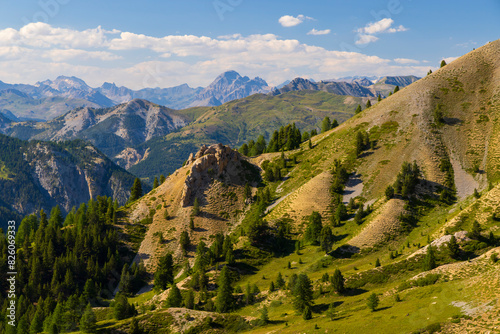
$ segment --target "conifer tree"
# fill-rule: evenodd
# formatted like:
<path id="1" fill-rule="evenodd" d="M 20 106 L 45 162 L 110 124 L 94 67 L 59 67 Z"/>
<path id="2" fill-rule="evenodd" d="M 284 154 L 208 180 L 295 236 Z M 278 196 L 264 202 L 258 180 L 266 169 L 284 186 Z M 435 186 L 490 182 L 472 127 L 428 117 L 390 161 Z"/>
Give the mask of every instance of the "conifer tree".
<path id="1" fill-rule="evenodd" d="M 229 273 L 229 270 L 227 266 L 224 266 L 220 274 L 218 281 L 217 297 L 216 298 L 215 305 L 217 312 L 222 313 L 226 313 L 233 309 L 233 296 L 232 294 L 233 290 Z"/>
<path id="2" fill-rule="evenodd" d="M 155 176 L 153 184 L 153 189 L 156 189 L 159 185 L 157 177 Z"/>
<path id="3" fill-rule="evenodd" d="M 479 239 L 481 236 L 481 230 L 482 230 L 480 225 L 477 220 L 474 220 L 472 227 L 472 228 L 469 234 L 471 238 L 475 239 Z"/>
<path id="4" fill-rule="evenodd" d="M 95 333 L 96 331 L 97 325 L 97 320 L 94 312 L 89 302 L 86 307 L 84 312 L 80 320 L 80 328 L 83 333 Z"/>
<path id="5" fill-rule="evenodd" d="M 334 291 L 340 294 L 341 294 L 345 291 L 344 282 L 344 278 L 340 270 L 339 269 L 335 269 L 335 270 L 332 276 L 331 275 L 331 280 L 332 286 Z"/>
<path id="6" fill-rule="evenodd" d="M 321 231 L 320 238 L 320 244 L 321 248 L 324 252 L 328 254 L 332 249 L 333 243 L 334 243 L 333 234 L 331 228 L 328 226 L 324 226 Z"/>
<path id="7" fill-rule="evenodd" d="M 423 266 L 423 270 L 426 271 L 434 269 L 436 267 L 436 263 L 433 246 L 432 245 L 428 245 L 430 246 L 427 246 L 427 252 L 425 256 Z"/>
<path id="8" fill-rule="evenodd" d="M 167 299 L 167 303 L 168 307 L 181 307 L 182 305 L 183 300 L 180 291 L 176 285 L 177 284 L 172 284 Z"/>
<path id="9" fill-rule="evenodd" d="M 160 184 L 163 184 L 164 183 L 166 179 L 164 175 L 162 173 L 160 176 Z"/>
<path id="10" fill-rule="evenodd" d="M 155 288 L 161 291 L 166 289 L 168 285 L 173 283 L 173 259 L 172 254 L 169 253 L 162 257 L 161 257 L 156 271 L 154 277 L 154 284 Z"/>
<path id="11" fill-rule="evenodd" d="M 294 285 L 292 292 L 293 296 L 294 296 L 293 301 L 294 308 L 302 313 L 306 307 L 311 307 L 313 300 L 313 291 L 311 282 L 309 278 L 306 274 L 300 274 L 297 279 L 297 281 Z"/>
<path id="12" fill-rule="evenodd" d="M 381 265 L 379 258 L 377 258 L 375 263 L 375 267 L 380 267 Z"/>
<path id="13" fill-rule="evenodd" d="M 184 307 L 190 309 L 194 309 L 195 305 L 195 300 L 193 290 L 189 289 L 186 293 L 185 295 L 184 302 Z"/>
<path id="14" fill-rule="evenodd" d="M 379 93 L 378 95 L 377 100 L 379 103 L 382 99 L 381 95 Z"/>
<path id="15" fill-rule="evenodd" d="M 454 259 L 458 258 L 460 251 L 460 249 L 456 239 L 454 235 L 452 235 L 449 242 L 448 242 L 447 246 L 450 257 Z"/>
<path id="16" fill-rule="evenodd" d="M 358 104 L 358 105 L 355 111 L 355 114 L 359 114 L 362 110 L 361 105 Z"/>
<path id="17" fill-rule="evenodd" d="M 200 212 L 200 207 L 198 198 L 196 197 L 194 201 L 192 212 L 192 216 L 198 216 Z"/>
<path id="18" fill-rule="evenodd" d="M 133 185 L 131 189 L 131 196 L 130 194 L 129 202 L 132 202 L 140 198 L 143 194 L 142 190 L 142 186 L 141 182 L 139 178 L 135 178 Z"/>
<path id="19" fill-rule="evenodd" d="M 183 255 L 186 256 L 190 245 L 190 240 L 189 235 L 187 231 L 182 231 L 179 240 L 179 242 Z"/>
<path id="20" fill-rule="evenodd" d="M 285 282 L 282 276 L 281 272 L 279 272 L 276 280 L 276 286 L 280 289 L 284 288 L 285 286 Z"/>
<path id="21" fill-rule="evenodd" d="M 269 318 L 268 309 L 266 305 L 264 305 L 261 310 L 261 313 L 260 320 L 264 322 L 264 323 L 268 323 L 269 322 Z"/>
<path id="22" fill-rule="evenodd" d="M 370 108 L 372 105 L 370 100 L 368 100 L 366 104 L 366 109 Z"/>
<path id="23" fill-rule="evenodd" d="M 443 59 L 440 64 L 440 68 L 441 68 L 447 65 L 446 61 Z"/>
<path id="24" fill-rule="evenodd" d="M 368 297 L 367 301 L 367 305 L 373 313 L 374 310 L 375 311 L 379 304 L 379 300 L 378 296 L 374 293 L 373 293 Z"/>
<path id="25" fill-rule="evenodd" d="M 327 115 L 323 120 L 321 126 L 321 133 L 323 133 L 331 129 L 331 122 L 329 117 Z"/>
<path id="26" fill-rule="evenodd" d="M 400 89 L 401 88 L 397 85 L 394 90 L 394 93 L 397 93 Z"/>

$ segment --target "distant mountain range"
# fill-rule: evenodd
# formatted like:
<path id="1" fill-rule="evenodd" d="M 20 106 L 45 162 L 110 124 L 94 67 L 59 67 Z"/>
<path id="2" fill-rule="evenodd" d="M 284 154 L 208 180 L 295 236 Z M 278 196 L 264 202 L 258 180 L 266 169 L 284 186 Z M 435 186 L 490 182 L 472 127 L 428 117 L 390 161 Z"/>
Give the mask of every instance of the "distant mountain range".
<path id="1" fill-rule="evenodd" d="M 76 77 L 60 76 L 54 80 L 45 80 L 34 85 L 18 84 L 8 84 L 0 81 L 0 113 L 14 121 L 25 120 L 50 120 L 72 109 L 79 107 L 90 107 L 94 108 L 109 107 L 136 99 L 143 99 L 174 109 L 182 109 L 195 106 L 217 106 L 234 99 L 243 98 L 256 93 L 268 93 L 272 88 L 261 78 L 250 79 L 246 76 L 242 76 L 234 71 L 228 71 L 218 76 L 207 88 L 191 88 L 186 84 L 169 88 L 147 88 L 139 90 L 133 90 L 126 87 L 119 87 L 112 83 L 105 82 L 101 87 L 95 88 L 90 87 L 82 80 Z"/>
<path id="2" fill-rule="evenodd" d="M 302 90 L 319 90 L 341 95 L 350 95 L 360 97 L 373 97 L 379 94 L 386 96 L 397 85 L 403 87 L 417 80 L 417 77 L 411 76 L 383 77 L 380 81 L 378 77 L 348 77 L 317 82 L 311 79 L 296 78 L 292 81 L 288 80 L 275 87 L 269 86 L 266 81 L 258 77 L 251 79 L 234 71 L 227 71 L 218 76 L 207 88 L 193 88 L 185 84 L 168 88 L 146 88 L 138 90 L 133 90 L 123 86 L 119 87 L 113 83 L 105 82 L 101 87 L 93 88 L 77 77 L 60 76 L 54 80 L 44 80 L 33 85 L 21 84 L 8 84 L 0 81 L 0 113 L 13 121 L 36 120 L 50 120 L 78 107 L 100 108 L 109 107 L 130 101 L 134 99 L 143 99 L 169 108 L 178 110 L 191 107 L 206 106 L 218 106 L 224 103 L 249 96 L 258 93 L 277 95 L 287 91 Z"/>
<path id="3" fill-rule="evenodd" d="M 420 79 L 415 76 L 386 76 L 379 79 L 376 77 L 349 77 L 315 82 L 309 79 L 297 78 L 279 88 L 277 87 L 272 90 L 270 94 L 277 95 L 291 91 L 309 90 L 318 91 L 323 91 L 339 95 L 348 95 L 358 97 L 375 97 L 379 95 L 386 97 L 393 91 L 396 86 L 403 88 Z"/>

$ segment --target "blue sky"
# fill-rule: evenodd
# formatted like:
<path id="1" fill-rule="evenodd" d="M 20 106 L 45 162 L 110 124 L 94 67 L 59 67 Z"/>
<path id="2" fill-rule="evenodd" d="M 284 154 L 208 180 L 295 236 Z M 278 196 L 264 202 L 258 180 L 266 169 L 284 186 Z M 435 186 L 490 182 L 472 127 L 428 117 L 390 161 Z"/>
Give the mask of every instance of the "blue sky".
<path id="1" fill-rule="evenodd" d="M 500 0 L 469 1 L 387 0 L 331 0 L 327 1 L 283 0 L 264 1 L 258 0 L 146 0 L 142 1 L 48 0 L 26 1 L 2 0 L 0 15 L 0 80 L 12 83 L 32 83 L 46 79 L 53 79 L 59 75 L 75 75 L 85 80 L 92 86 L 98 86 L 107 81 L 137 89 L 145 87 L 166 87 L 187 83 L 191 86 L 205 86 L 223 71 L 233 69 L 244 75 L 262 77 L 272 85 L 299 76 L 320 80 L 352 75 L 423 75 L 431 68 L 435 68 L 441 59 L 451 60 L 500 36 Z"/>

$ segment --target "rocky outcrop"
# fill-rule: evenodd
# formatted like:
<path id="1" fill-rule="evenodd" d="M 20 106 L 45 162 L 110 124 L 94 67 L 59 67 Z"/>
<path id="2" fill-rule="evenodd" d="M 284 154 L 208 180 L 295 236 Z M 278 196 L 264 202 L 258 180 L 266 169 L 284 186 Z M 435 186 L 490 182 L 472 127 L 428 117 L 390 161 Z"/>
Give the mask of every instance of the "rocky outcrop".
<path id="1" fill-rule="evenodd" d="M 239 176 L 242 170 L 242 164 L 241 166 L 242 157 L 239 152 L 221 144 L 217 144 L 208 147 L 203 145 L 195 155 L 191 154 L 186 163 L 189 168 L 189 174 L 186 179 L 181 201 L 183 207 L 190 205 L 194 199 L 197 192 L 205 188 L 209 183 L 212 178 L 222 179 L 228 182 L 239 182 Z"/>

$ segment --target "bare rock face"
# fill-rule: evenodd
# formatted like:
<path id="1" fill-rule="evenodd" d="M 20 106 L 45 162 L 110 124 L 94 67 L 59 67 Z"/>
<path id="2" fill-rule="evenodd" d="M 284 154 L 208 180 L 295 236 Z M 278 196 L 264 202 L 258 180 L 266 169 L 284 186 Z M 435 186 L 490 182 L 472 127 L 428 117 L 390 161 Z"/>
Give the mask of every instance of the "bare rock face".
<path id="1" fill-rule="evenodd" d="M 200 149 L 195 155 L 191 154 L 188 159 L 186 165 L 190 168 L 188 177 L 186 179 L 181 202 L 183 207 L 190 205 L 193 202 L 197 192 L 203 189 L 207 186 L 212 178 L 216 178 L 224 180 L 228 182 L 240 182 L 239 178 L 242 168 L 241 162 L 242 158 L 239 152 L 221 144 L 217 144 L 208 147 L 204 145 Z"/>

